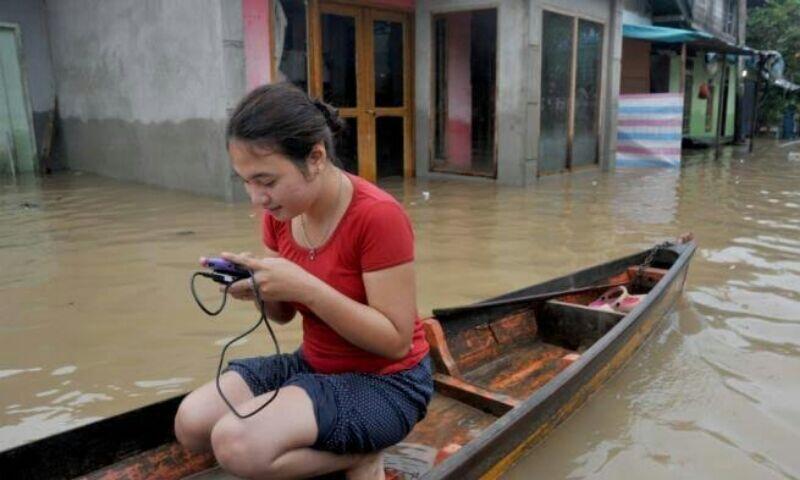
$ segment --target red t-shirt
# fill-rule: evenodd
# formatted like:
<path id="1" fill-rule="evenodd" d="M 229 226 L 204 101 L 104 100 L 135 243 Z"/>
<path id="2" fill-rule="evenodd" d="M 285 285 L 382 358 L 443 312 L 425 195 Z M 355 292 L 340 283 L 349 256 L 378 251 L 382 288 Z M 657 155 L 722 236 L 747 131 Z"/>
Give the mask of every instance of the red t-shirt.
<path id="1" fill-rule="evenodd" d="M 266 246 L 322 280 L 343 294 L 363 304 L 368 304 L 362 273 L 381 270 L 414 260 L 413 230 L 409 219 L 402 207 L 392 196 L 360 177 L 347 175 L 354 187 L 352 199 L 344 215 L 324 245 L 315 250 L 315 258 L 311 260 L 308 249 L 297 244 L 292 235 L 290 222 L 280 222 L 265 211 L 263 219 L 263 241 Z M 429 349 L 419 317 L 415 320 L 411 349 L 404 359 L 393 360 L 368 352 L 352 344 L 338 334 L 303 304 L 294 303 L 303 318 L 303 336 L 302 353 L 304 358 L 314 370 L 320 373 L 358 372 L 388 374 L 413 367 L 426 355 Z"/>

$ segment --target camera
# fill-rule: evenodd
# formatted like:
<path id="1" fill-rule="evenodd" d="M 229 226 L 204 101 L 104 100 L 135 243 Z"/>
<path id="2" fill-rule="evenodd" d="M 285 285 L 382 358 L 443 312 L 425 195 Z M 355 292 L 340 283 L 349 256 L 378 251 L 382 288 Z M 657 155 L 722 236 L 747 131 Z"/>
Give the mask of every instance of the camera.
<path id="1" fill-rule="evenodd" d="M 206 259 L 205 266 L 211 269 L 214 273 L 211 277 L 213 281 L 225 285 L 229 285 L 237 281 L 251 277 L 251 272 L 246 269 L 242 266 L 218 257 L 213 257 Z"/>

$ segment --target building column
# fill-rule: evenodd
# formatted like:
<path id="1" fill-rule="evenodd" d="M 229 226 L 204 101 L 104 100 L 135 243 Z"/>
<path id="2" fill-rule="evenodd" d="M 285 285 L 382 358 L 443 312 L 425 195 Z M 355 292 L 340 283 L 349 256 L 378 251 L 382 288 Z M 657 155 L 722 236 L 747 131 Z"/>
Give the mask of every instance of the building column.
<path id="1" fill-rule="evenodd" d="M 608 67 L 606 71 L 606 83 L 603 121 L 604 125 L 600 148 L 601 155 L 600 160 L 600 167 L 604 170 L 614 170 L 616 162 L 617 128 L 617 116 L 619 100 L 622 50 L 622 0 L 612 0 L 610 4 L 611 12 L 608 30 L 609 34 L 608 43 L 610 48 L 608 54 Z"/>

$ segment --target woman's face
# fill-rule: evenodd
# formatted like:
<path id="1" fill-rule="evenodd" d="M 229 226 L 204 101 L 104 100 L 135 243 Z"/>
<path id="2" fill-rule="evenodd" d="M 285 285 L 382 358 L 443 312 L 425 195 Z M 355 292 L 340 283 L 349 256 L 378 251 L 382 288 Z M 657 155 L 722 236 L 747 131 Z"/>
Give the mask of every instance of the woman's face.
<path id="1" fill-rule="evenodd" d="M 245 142 L 233 139 L 229 143 L 229 152 L 234 170 L 243 181 L 252 203 L 259 206 L 280 221 L 286 221 L 306 211 L 318 195 L 320 188 L 319 171 L 316 159 L 320 145 L 314 147 L 307 163 L 310 172 L 307 178 L 285 155 L 266 149 L 261 149 Z"/>

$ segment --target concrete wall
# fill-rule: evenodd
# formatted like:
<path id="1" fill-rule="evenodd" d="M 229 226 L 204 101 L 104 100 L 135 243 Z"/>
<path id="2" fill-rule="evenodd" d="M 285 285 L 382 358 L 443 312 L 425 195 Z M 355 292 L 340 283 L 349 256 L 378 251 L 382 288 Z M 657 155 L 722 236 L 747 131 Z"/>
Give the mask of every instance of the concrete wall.
<path id="1" fill-rule="evenodd" d="M 55 87 L 52 69 L 44 0 L 0 0 L 0 22 L 18 24 L 21 30 L 25 75 L 32 108 L 34 127 L 38 151 L 42 151 L 42 138 L 46 122 L 54 107 Z"/>
<path id="2" fill-rule="evenodd" d="M 647 25 L 652 25 L 652 10 L 649 4 L 649 0 L 623 0 L 623 15 L 622 20 L 624 24 Z"/>
<path id="3" fill-rule="evenodd" d="M 241 0 L 148 0 L 133 2 L 125 0 L 47 0 L 47 15 L 61 120 L 62 136 L 69 167 L 112 177 L 232 199 L 237 196 L 224 146 L 224 128 L 228 111 L 243 94 L 245 83 Z"/>
<path id="4" fill-rule="evenodd" d="M 596 21 L 604 25 L 604 59 L 602 73 L 603 82 L 600 103 L 600 138 L 601 168 L 612 168 L 616 141 L 616 112 L 621 52 L 621 2 L 613 0 L 553 0 L 549 1 L 529 0 L 433 0 L 417 3 L 415 49 L 416 53 L 415 104 L 415 124 L 417 175 L 421 177 L 447 177 L 451 175 L 430 172 L 432 149 L 432 66 L 433 42 L 432 19 L 433 14 L 487 8 L 498 8 L 497 104 L 496 140 L 497 162 L 497 183 L 513 185 L 522 185 L 535 182 L 537 171 L 539 126 L 540 122 L 540 69 L 541 21 L 543 9 Z"/>
<path id="5" fill-rule="evenodd" d="M 448 116 L 446 124 L 447 152 L 449 164 L 466 170 L 471 163 L 472 149 L 472 86 L 470 81 L 471 71 L 470 65 L 471 47 L 471 15 L 464 13 L 458 13 L 448 18 L 447 27 L 447 89 L 447 110 Z"/>

